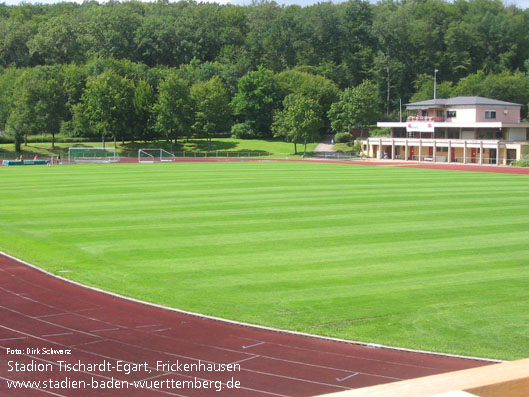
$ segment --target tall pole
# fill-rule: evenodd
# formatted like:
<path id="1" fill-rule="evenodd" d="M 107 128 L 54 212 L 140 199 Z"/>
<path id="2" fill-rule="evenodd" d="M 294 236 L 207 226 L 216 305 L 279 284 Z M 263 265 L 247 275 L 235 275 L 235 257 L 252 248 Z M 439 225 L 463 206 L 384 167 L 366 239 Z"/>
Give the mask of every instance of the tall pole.
<path id="1" fill-rule="evenodd" d="M 438 69 L 435 69 L 434 72 L 434 97 L 432 98 L 436 99 L 436 76 L 438 72 Z"/>

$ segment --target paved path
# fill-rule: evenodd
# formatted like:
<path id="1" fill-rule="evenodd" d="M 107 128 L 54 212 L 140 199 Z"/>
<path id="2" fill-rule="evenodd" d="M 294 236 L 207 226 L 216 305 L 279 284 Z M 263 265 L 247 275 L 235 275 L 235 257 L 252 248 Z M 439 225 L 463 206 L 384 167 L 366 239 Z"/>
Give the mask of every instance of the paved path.
<path id="1" fill-rule="evenodd" d="M 315 152 L 334 152 L 333 144 L 331 144 L 331 140 L 332 138 L 331 136 L 327 136 L 323 141 L 318 144 L 314 151 Z"/>

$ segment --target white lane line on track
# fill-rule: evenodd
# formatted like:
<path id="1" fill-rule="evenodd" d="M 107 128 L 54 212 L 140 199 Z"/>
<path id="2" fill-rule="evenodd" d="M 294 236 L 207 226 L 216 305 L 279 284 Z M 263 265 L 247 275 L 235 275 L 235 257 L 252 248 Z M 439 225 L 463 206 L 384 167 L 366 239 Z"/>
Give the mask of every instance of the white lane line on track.
<path id="1" fill-rule="evenodd" d="M 105 329 L 101 329 L 91 330 L 88 332 L 106 332 L 111 331 L 120 330 L 120 328 L 107 328 Z"/>
<path id="2" fill-rule="evenodd" d="M 336 378 L 337 381 L 340 382 L 344 381 L 359 374 L 358 372 L 355 372 L 343 378 Z"/>
<path id="3" fill-rule="evenodd" d="M 66 333 L 61 333 L 49 334 L 41 335 L 41 337 L 51 337 L 60 336 L 69 335 L 73 335 L 73 332 L 64 332 Z"/>
<path id="4" fill-rule="evenodd" d="M 349 359 L 354 359 L 366 361 L 371 362 L 381 363 L 399 366 L 424 369 L 438 370 L 441 368 L 423 365 L 411 364 L 405 362 L 401 362 L 388 360 L 384 360 L 366 357 L 358 355 L 350 354 L 342 354 L 330 351 L 313 349 L 304 347 L 300 347 L 286 344 L 272 342 L 268 341 L 267 343 L 272 346 L 309 352 L 313 354 L 325 354 L 333 356 L 341 357 Z M 377 346 L 368 346 L 358 345 L 362 348 L 377 349 Z M 256 340 L 235 335 L 231 335 L 231 336 L 252 341 Z M 275 357 L 261 356 L 269 358 L 276 360 L 283 360 Z M 307 363 L 308 366 L 313 364 Z M 400 351 L 395 351 L 398 353 Z"/>
<path id="5" fill-rule="evenodd" d="M 253 356 L 243 359 L 230 363 L 231 365 L 238 364 L 260 357 L 259 355 L 254 355 L 256 356 Z"/>
<path id="6" fill-rule="evenodd" d="M 240 346 L 244 349 L 246 349 L 261 345 L 265 344 L 265 342 L 258 342 L 260 343 L 256 343 L 251 345 L 245 346 L 246 345 Z"/>

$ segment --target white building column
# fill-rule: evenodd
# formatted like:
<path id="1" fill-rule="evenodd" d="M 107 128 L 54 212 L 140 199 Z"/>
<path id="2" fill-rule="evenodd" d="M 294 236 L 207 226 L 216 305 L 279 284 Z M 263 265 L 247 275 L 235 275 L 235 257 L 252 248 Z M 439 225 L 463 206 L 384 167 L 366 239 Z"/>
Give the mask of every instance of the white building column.
<path id="1" fill-rule="evenodd" d="M 496 149 L 496 164 L 497 166 L 501 165 L 499 163 L 499 157 L 500 149 L 499 142 L 497 142 Z"/>
<path id="2" fill-rule="evenodd" d="M 468 141 L 464 140 L 464 144 L 463 159 L 463 163 L 466 164 L 466 160 L 467 146 L 467 142 Z"/>
<path id="3" fill-rule="evenodd" d="M 483 141 L 480 141 L 480 151 L 479 164 L 482 165 L 483 163 Z"/>
<path id="4" fill-rule="evenodd" d="M 419 162 L 422 161 L 422 139 L 419 139 Z"/>
<path id="5" fill-rule="evenodd" d="M 435 164 L 436 160 L 436 153 L 437 149 L 436 145 L 436 141 L 437 140 L 433 139 L 433 150 L 432 152 L 433 154 L 432 160 Z"/>
<path id="6" fill-rule="evenodd" d="M 382 157 L 382 143 L 381 139 L 379 139 L 378 148 L 377 159 L 381 159 Z"/>
<path id="7" fill-rule="evenodd" d="M 448 152 L 447 156 L 448 160 L 448 163 L 450 163 L 454 160 L 452 160 L 451 151 L 451 140 L 449 140 L 448 143 Z"/>
<path id="8" fill-rule="evenodd" d="M 405 161 L 409 160 L 408 159 L 408 139 L 406 139 L 405 142 Z"/>
<path id="9" fill-rule="evenodd" d="M 393 138 L 392 141 L 392 148 L 391 159 L 394 160 L 395 160 L 395 142 Z"/>

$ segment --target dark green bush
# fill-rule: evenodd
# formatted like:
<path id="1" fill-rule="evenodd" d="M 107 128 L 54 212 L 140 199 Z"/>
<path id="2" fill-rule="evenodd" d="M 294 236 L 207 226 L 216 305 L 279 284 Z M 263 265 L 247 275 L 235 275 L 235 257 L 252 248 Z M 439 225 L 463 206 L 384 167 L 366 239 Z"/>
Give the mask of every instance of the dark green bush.
<path id="1" fill-rule="evenodd" d="M 231 129 L 231 137 L 239 139 L 250 139 L 257 138 L 258 134 L 255 130 L 252 122 L 246 121 L 247 122 L 234 124 Z"/>
<path id="2" fill-rule="evenodd" d="M 517 160 L 519 161 L 514 161 L 510 164 L 511 166 L 524 167 L 529 167 L 529 160 Z"/>
<path id="3" fill-rule="evenodd" d="M 343 133 L 336 133 L 334 139 L 335 143 L 347 143 L 351 142 L 351 136 L 349 133 L 345 132 Z"/>

